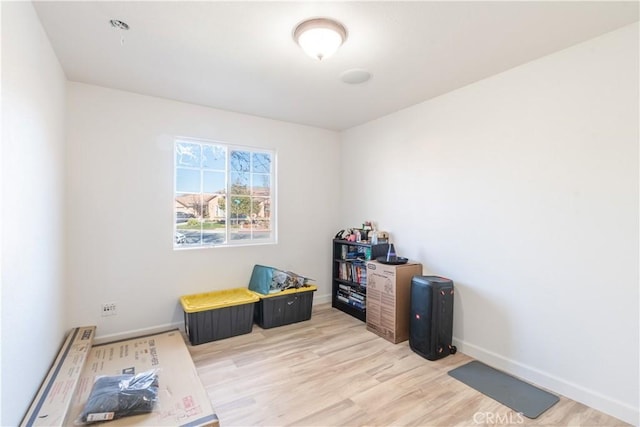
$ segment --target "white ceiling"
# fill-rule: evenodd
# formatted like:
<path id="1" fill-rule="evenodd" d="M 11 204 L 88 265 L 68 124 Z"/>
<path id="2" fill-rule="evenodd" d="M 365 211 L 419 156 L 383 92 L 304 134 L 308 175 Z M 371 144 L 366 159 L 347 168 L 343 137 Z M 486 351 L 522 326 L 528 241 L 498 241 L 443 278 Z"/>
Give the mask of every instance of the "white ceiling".
<path id="1" fill-rule="evenodd" d="M 265 117 L 337 130 L 346 129 L 431 98 L 636 21 L 639 11 L 637 2 L 499 2 L 396 2 L 187 2 L 183 1 L 161 2 L 48 1 L 34 3 L 38 14 L 69 80 L 87 83 Z M 348 39 L 335 55 L 321 62 L 307 57 L 292 39 L 292 30 L 301 20 L 320 16 L 331 17 L 343 23 L 349 32 Z M 373 74 L 372 80 L 359 85 L 349 85 L 340 80 L 340 73 L 353 68 L 365 69 Z M 109 19 L 118 19 L 129 23 L 131 30 L 124 32 L 110 27 Z"/>

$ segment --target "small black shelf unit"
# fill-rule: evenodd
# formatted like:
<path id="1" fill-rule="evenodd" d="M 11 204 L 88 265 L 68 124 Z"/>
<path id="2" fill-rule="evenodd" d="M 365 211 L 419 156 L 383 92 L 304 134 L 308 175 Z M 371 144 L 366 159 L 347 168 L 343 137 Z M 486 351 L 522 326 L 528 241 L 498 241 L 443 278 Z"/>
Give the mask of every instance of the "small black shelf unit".
<path id="1" fill-rule="evenodd" d="M 387 243 L 373 245 L 365 242 L 351 242 L 346 240 L 334 239 L 333 244 L 332 294 L 332 306 L 362 321 L 366 321 L 366 261 L 374 259 L 387 254 L 388 248 Z"/>

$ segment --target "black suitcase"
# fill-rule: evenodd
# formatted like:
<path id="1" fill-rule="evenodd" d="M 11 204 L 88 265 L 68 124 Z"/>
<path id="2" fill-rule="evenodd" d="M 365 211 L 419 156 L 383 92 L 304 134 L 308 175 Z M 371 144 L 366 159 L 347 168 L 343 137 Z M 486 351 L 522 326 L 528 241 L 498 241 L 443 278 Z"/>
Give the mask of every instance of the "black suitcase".
<path id="1" fill-rule="evenodd" d="M 411 298 L 410 305 L 411 309 L 409 346 L 413 351 L 429 360 L 437 360 L 457 351 L 456 347 L 452 345 L 454 284 L 451 280 L 436 276 L 413 276 L 411 284 Z"/>

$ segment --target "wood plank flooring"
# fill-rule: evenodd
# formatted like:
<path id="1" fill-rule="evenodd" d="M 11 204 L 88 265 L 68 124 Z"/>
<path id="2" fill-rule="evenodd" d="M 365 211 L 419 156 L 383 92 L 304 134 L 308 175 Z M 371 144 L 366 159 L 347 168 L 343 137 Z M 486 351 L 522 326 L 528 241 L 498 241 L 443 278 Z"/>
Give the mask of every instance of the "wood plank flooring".
<path id="1" fill-rule="evenodd" d="M 471 360 L 468 356 L 459 353 L 434 362 L 427 361 L 410 350 L 408 342 L 393 344 L 367 331 L 363 323 L 333 308 L 328 304 L 314 306 L 312 320 L 270 329 L 262 329 L 255 325 L 252 333 L 196 346 L 189 346 L 195 365 L 223 427 L 238 426 L 484 426 L 495 425 L 595 426 L 619 426 L 628 425 L 619 420 L 563 397 L 560 402 L 535 420 L 528 419 L 448 376 L 448 371 Z"/>

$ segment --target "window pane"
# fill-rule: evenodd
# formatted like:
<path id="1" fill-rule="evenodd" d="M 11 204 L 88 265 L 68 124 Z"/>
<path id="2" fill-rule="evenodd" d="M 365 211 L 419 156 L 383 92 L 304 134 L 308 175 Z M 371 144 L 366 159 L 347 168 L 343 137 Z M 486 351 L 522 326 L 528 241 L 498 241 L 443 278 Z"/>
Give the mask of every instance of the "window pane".
<path id="1" fill-rule="evenodd" d="M 204 221 L 203 223 L 202 244 L 209 245 L 217 245 L 225 243 L 226 233 L 226 225 L 215 221 Z"/>
<path id="2" fill-rule="evenodd" d="M 226 193 L 225 172 L 217 172 L 203 171 L 203 191 L 206 193 Z"/>
<path id="3" fill-rule="evenodd" d="M 184 214 L 183 217 L 188 219 L 189 215 L 194 215 L 189 209 L 186 198 L 192 196 L 190 195 L 180 194 L 176 194 L 175 199 L 174 205 L 174 209 L 176 213 L 181 212 Z M 185 221 L 175 221 L 178 222 L 187 222 Z"/>
<path id="4" fill-rule="evenodd" d="M 180 217 L 186 221 L 175 221 L 178 223 L 183 222 L 187 222 L 188 219 L 195 218 L 199 216 L 199 207 L 201 203 L 201 194 L 176 194 L 175 201 L 175 209 L 176 213 L 182 212 Z"/>
<path id="5" fill-rule="evenodd" d="M 270 219 L 271 213 L 271 208 L 270 204 L 271 200 L 270 198 L 260 197 L 251 197 L 251 218 L 254 220 L 259 220 Z"/>
<path id="6" fill-rule="evenodd" d="M 202 211 L 204 211 L 203 219 L 209 221 L 215 221 L 223 224 L 226 217 L 226 196 L 217 194 L 215 195 L 204 195 L 204 203 L 206 204 L 206 208 Z"/>
<path id="7" fill-rule="evenodd" d="M 188 192 L 199 193 L 201 190 L 201 186 L 200 171 L 198 170 L 178 168 L 176 170 L 176 191 L 181 193 Z"/>
<path id="8" fill-rule="evenodd" d="M 211 216 L 217 212 L 216 209 L 218 205 L 217 200 L 217 195 L 211 194 L 203 194 L 199 208 L 200 215 L 203 220 L 211 219 Z"/>
<path id="9" fill-rule="evenodd" d="M 202 162 L 202 167 L 209 169 L 215 169 L 223 171 L 226 169 L 226 150 L 224 147 L 215 145 L 203 145 Z"/>
<path id="10" fill-rule="evenodd" d="M 181 246 L 200 245 L 201 241 L 201 224 L 200 217 L 202 196 L 198 194 L 178 194 L 175 198 L 175 244 Z"/>
<path id="11" fill-rule="evenodd" d="M 249 184 L 249 173 L 243 172 L 231 172 L 231 194 L 248 194 L 249 192 L 248 188 Z"/>
<path id="12" fill-rule="evenodd" d="M 244 230 L 237 227 L 231 227 L 230 232 L 230 240 L 234 241 L 245 240 L 250 241 L 251 233 L 251 231 L 249 230 L 244 229 Z"/>
<path id="13" fill-rule="evenodd" d="M 253 173 L 252 176 L 252 188 L 251 195 L 270 196 L 270 175 L 264 174 L 257 174 Z"/>
<path id="14" fill-rule="evenodd" d="M 186 236 L 186 246 L 201 246 L 202 244 L 202 234 L 201 230 L 188 230 L 183 232 Z"/>
<path id="15" fill-rule="evenodd" d="M 230 165 L 232 171 L 247 172 L 250 170 L 250 153 L 246 151 L 231 151 L 230 156 Z"/>
<path id="16" fill-rule="evenodd" d="M 230 205 L 229 209 L 230 213 L 230 225 L 239 224 L 250 219 L 251 209 L 250 198 L 241 196 L 230 196 Z"/>
<path id="17" fill-rule="evenodd" d="M 251 219 L 250 221 L 251 202 L 249 197 L 237 196 L 230 196 L 229 217 L 230 240 L 247 240 L 251 238 Z"/>
<path id="18" fill-rule="evenodd" d="M 182 142 L 178 142 L 176 145 L 176 166 L 196 167 L 200 168 L 201 162 L 201 148 L 200 144 Z"/>
<path id="19" fill-rule="evenodd" d="M 271 155 L 267 153 L 253 153 L 252 158 L 253 162 L 252 163 L 252 172 L 271 173 Z"/>
<path id="20" fill-rule="evenodd" d="M 252 230 L 253 232 L 252 237 L 257 240 L 262 239 L 271 239 L 271 224 L 269 220 L 256 220 L 252 225 Z"/>
<path id="21" fill-rule="evenodd" d="M 206 245 L 214 245 L 224 243 L 226 236 L 225 211 L 225 195 L 207 194 L 203 194 L 203 206 L 202 239 L 202 243 Z"/>
<path id="22" fill-rule="evenodd" d="M 177 246 L 181 247 L 202 246 L 202 234 L 200 230 L 186 229 L 177 229 L 175 235 L 175 241 Z"/>

